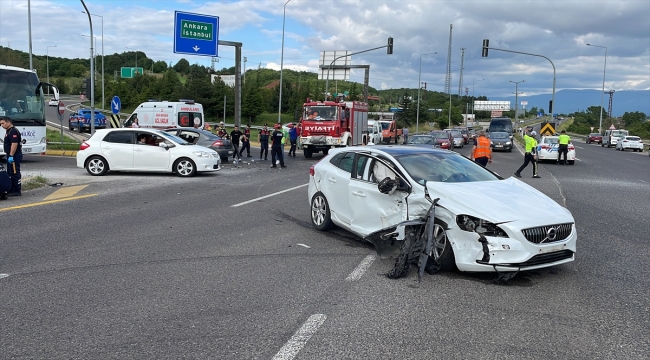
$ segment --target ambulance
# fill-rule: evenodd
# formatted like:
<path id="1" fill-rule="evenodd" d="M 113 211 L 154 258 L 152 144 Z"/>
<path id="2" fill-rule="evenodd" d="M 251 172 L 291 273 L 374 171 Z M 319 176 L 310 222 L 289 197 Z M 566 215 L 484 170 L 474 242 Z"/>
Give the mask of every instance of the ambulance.
<path id="1" fill-rule="evenodd" d="M 151 101 L 140 104 L 128 118 L 124 122 L 123 127 L 132 127 L 136 118 L 140 128 L 152 128 L 163 129 L 179 127 L 193 127 L 197 124 L 198 128 L 203 128 L 204 114 L 202 105 L 194 102 L 193 100 L 184 100 L 182 99 L 177 102 L 159 101 Z"/>

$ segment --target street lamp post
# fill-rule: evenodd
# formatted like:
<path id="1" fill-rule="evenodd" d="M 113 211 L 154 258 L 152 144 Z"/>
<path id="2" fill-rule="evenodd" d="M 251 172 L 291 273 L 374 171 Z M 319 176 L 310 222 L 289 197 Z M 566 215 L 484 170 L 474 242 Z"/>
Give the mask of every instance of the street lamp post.
<path id="1" fill-rule="evenodd" d="M 509 81 L 510 83 L 514 83 L 516 84 L 516 88 L 515 95 L 516 95 L 515 102 L 515 124 L 518 124 L 518 84 L 526 81 L 524 80 L 518 82 L 514 81 Z"/>
<path id="2" fill-rule="evenodd" d="M 283 63 L 284 41 L 285 28 L 286 14 L 286 5 L 292 0 L 287 0 L 283 8 L 283 21 L 282 34 L 281 57 L 281 62 L 279 90 L 279 94 L 278 117 L 278 123 L 281 123 L 281 115 L 282 97 L 283 75 Z"/>
<path id="3" fill-rule="evenodd" d="M 104 71 L 104 47 L 103 20 L 103 16 L 94 14 L 89 14 L 92 16 L 100 17 L 101 19 L 101 29 L 102 27 L 101 33 L 102 53 L 102 110 L 106 109 L 105 108 L 105 98 Z M 83 14 L 86 11 L 82 11 Z"/>
<path id="4" fill-rule="evenodd" d="M 436 52 L 432 52 L 434 53 L 429 53 L 421 54 L 420 56 L 419 65 L 418 86 L 418 98 L 416 116 L 416 134 L 419 130 L 419 122 L 420 104 L 421 78 L 421 68 L 422 56 L 427 55 L 433 55 L 438 53 Z"/>
<path id="5" fill-rule="evenodd" d="M 46 60 L 47 78 L 47 82 L 50 83 L 49 70 L 49 48 L 54 47 L 58 47 L 55 45 L 53 46 L 47 46 L 46 55 Z M 48 96 L 49 94 L 49 85 L 48 87 Z"/>
<path id="6" fill-rule="evenodd" d="M 607 48 L 608 47 L 591 44 L 586 44 L 587 46 L 603 48 L 605 49 L 605 59 L 603 73 L 602 91 L 601 94 L 600 114 L 599 127 L 599 133 L 603 134 L 602 133 L 602 124 L 603 104 L 604 95 L 605 77 L 606 68 L 607 52 Z"/>
<path id="7" fill-rule="evenodd" d="M 486 79 L 482 79 L 478 80 L 474 80 L 472 83 L 472 98 L 473 102 L 472 111 L 472 115 L 475 115 L 474 114 L 474 105 L 475 97 L 474 99 L 475 82 L 479 81 L 483 81 Z M 473 122 L 476 122 L 476 120 L 473 116 Z"/>

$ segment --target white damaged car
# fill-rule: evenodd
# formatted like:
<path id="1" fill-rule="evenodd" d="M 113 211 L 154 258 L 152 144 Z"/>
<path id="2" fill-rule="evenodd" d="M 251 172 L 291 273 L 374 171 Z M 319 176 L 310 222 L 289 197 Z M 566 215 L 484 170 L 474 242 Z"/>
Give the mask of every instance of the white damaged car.
<path id="1" fill-rule="evenodd" d="M 576 249 L 577 233 L 573 217 L 569 211 L 536 189 L 513 177 L 505 179 L 455 152 L 430 148 L 382 145 L 370 147 L 349 147 L 334 149 L 318 163 L 311 167 L 308 192 L 312 225 L 319 230 L 326 230 L 335 225 L 349 231 L 374 244 L 380 255 L 385 255 L 411 240 L 429 238 L 429 243 L 419 251 L 427 256 L 427 262 L 434 262 L 441 271 L 455 267 L 462 271 L 483 272 L 509 272 L 549 267 L 573 261 Z"/>

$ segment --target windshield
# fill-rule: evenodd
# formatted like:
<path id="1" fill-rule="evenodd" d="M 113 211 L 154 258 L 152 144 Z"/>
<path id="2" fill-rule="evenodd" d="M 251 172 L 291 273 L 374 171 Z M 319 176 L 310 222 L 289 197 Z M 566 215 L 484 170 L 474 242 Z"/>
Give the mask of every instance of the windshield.
<path id="1" fill-rule="evenodd" d="M 156 131 L 156 134 L 158 134 L 164 138 L 165 138 L 174 142 L 180 145 L 191 145 L 190 143 L 184 140 L 183 139 L 169 133 L 167 133 L 163 131 Z"/>
<path id="2" fill-rule="evenodd" d="M 640 139 L 640 137 L 634 136 L 627 136 L 626 139 L 628 140 L 635 141 L 639 141 Z"/>
<path id="3" fill-rule="evenodd" d="M 442 131 L 433 131 L 435 132 L 431 132 L 430 135 L 435 136 L 433 137 L 447 139 L 449 136 L 446 132 Z"/>
<path id="4" fill-rule="evenodd" d="M 45 125 L 44 102 L 41 90 L 41 95 L 35 95 L 39 82 L 36 74 L 32 72 L 11 70 L 7 69 L 0 69 L 0 115 L 7 116 L 11 118 L 14 125 L 18 126 L 31 125 Z"/>
<path id="5" fill-rule="evenodd" d="M 558 144 L 558 138 L 556 137 L 552 138 L 545 138 L 544 143 L 549 144 Z"/>
<path id="6" fill-rule="evenodd" d="M 489 127 L 489 131 L 490 133 L 495 132 L 506 132 L 511 133 L 512 131 L 512 121 L 509 119 L 502 119 L 498 120 L 492 120 L 490 123 Z"/>
<path id="7" fill-rule="evenodd" d="M 303 118 L 307 120 L 335 120 L 339 119 L 339 108 L 336 106 L 330 106 L 321 105 L 317 106 L 306 106 L 304 110 Z"/>
<path id="8" fill-rule="evenodd" d="M 462 136 L 462 134 L 460 132 L 456 131 L 452 131 L 450 132 L 452 136 L 452 137 L 457 138 L 463 137 Z"/>
<path id="9" fill-rule="evenodd" d="M 509 139 L 509 134 L 507 133 L 502 133 L 498 132 L 496 133 L 492 133 L 490 134 L 490 138 L 495 139 Z"/>
<path id="10" fill-rule="evenodd" d="M 389 130 L 390 126 L 391 123 L 389 122 L 380 122 L 382 130 Z"/>
<path id="11" fill-rule="evenodd" d="M 415 181 L 422 185 L 426 182 L 465 182 L 486 181 L 499 180 L 499 178 L 478 164 L 456 153 L 420 153 L 401 156 L 397 159 Z"/>
<path id="12" fill-rule="evenodd" d="M 436 141 L 435 137 L 431 136 L 414 136 L 410 138 L 409 137 L 408 143 L 411 144 L 432 144 L 436 143 Z"/>
<path id="13" fill-rule="evenodd" d="M 617 131 L 612 131 L 611 136 L 614 137 L 620 137 L 629 135 L 627 130 L 615 130 Z"/>

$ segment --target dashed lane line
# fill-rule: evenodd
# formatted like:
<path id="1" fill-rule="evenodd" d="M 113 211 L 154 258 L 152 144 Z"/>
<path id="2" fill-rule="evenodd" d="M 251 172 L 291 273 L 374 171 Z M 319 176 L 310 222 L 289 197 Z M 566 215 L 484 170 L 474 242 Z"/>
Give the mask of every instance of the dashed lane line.
<path id="1" fill-rule="evenodd" d="M 350 273 L 346 279 L 346 281 L 350 282 L 354 281 L 359 280 L 372 264 L 376 258 L 376 254 L 370 254 L 364 258 L 360 264 L 354 269 L 352 273 Z"/>
<path id="2" fill-rule="evenodd" d="M 327 318 L 326 314 L 315 314 L 310 316 L 306 322 L 301 327 L 281 349 L 275 355 L 272 359 L 275 360 L 291 360 L 302 350 L 308 341 L 317 331 Z"/>

